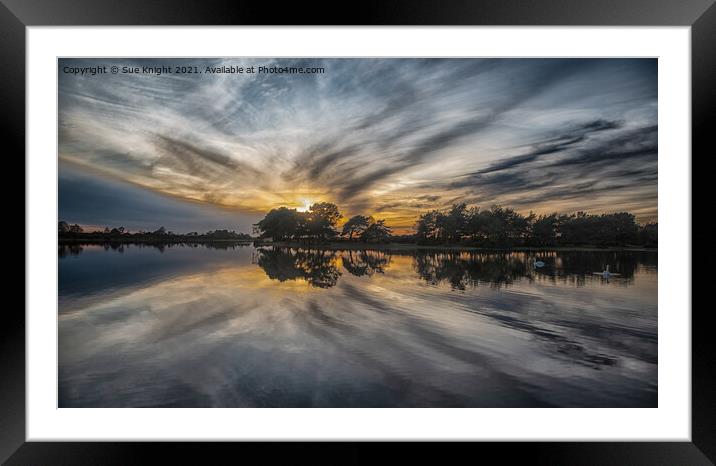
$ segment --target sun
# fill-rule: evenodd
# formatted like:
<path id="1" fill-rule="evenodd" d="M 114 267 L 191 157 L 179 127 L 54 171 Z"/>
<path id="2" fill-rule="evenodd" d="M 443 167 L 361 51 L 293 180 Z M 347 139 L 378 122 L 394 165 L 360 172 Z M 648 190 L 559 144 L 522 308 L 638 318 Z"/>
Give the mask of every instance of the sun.
<path id="1" fill-rule="evenodd" d="M 302 202 L 303 202 L 303 206 L 302 207 L 298 207 L 296 210 L 300 212 L 307 212 L 312 204 L 313 204 L 313 201 L 307 199 L 303 199 Z"/>

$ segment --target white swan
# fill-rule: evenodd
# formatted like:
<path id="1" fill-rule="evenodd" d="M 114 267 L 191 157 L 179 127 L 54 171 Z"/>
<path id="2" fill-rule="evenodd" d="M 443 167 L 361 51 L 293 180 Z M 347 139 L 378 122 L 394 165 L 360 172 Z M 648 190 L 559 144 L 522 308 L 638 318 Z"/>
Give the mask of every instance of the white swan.
<path id="1" fill-rule="evenodd" d="M 604 278 L 607 279 L 613 276 L 618 276 L 621 274 L 617 273 L 611 273 L 609 270 L 609 266 L 607 263 L 605 271 L 599 272 L 593 272 L 595 273 L 593 274 L 600 275 Z"/>

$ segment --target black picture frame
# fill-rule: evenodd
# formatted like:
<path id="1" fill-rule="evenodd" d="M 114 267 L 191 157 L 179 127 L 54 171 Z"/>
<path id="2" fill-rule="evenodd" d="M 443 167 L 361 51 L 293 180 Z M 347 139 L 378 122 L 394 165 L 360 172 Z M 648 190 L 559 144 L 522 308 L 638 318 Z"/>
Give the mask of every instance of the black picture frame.
<path id="1" fill-rule="evenodd" d="M 430 1 L 364 1 L 351 5 L 294 2 L 279 6 L 269 2 L 186 0 L 126 0 L 118 3 L 108 0 L 0 0 L 0 115 L 6 147 L 7 159 L 19 160 L 18 152 L 25 153 L 25 42 L 27 26 L 136 25 L 156 26 L 167 25 L 457 25 L 691 26 L 692 106 L 692 151 L 707 157 L 707 147 L 712 146 L 708 121 L 716 105 L 716 7 L 713 0 L 658 1 L 654 0 L 557 0 L 523 1 L 518 0 Z M 692 442 L 522 442 L 511 444 L 486 442 L 451 445 L 439 444 L 437 454 L 498 454 L 501 462 L 525 457 L 532 462 L 553 464 L 681 464 L 698 465 L 716 463 L 716 384 L 712 375 L 716 362 L 716 355 L 708 319 L 710 309 L 707 305 L 692 312 Z M 208 449 L 214 454 L 227 455 L 256 453 L 266 455 L 266 444 L 228 443 L 62 442 L 27 442 L 25 426 L 25 315 L 18 306 L 6 306 L 2 321 L 0 345 L 0 459 L 8 464 L 127 464 L 146 460 L 146 455 L 179 456 L 187 460 L 191 455 L 206 461 Z M 364 443 L 342 444 L 327 444 L 321 456 L 337 462 L 366 462 L 376 457 L 375 445 Z M 304 444 L 289 444 L 284 448 L 267 450 L 295 461 L 307 455 Z M 411 444 L 411 453 L 426 457 L 425 444 Z M 696 204 L 703 198 L 692 195 Z"/>

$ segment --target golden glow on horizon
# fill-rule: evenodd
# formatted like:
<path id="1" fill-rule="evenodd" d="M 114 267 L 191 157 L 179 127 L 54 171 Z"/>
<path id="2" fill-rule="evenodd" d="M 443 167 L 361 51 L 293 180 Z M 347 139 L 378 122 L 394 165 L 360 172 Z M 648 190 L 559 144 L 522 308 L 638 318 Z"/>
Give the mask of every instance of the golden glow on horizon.
<path id="1" fill-rule="evenodd" d="M 303 205 L 302 206 L 295 209 L 299 212 L 307 212 L 314 203 L 313 201 L 306 199 L 304 199 L 301 201 Z"/>
<path id="2" fill-rule="evenodd" d="M 74 157 L 60 154 L 61 161 L 98 175 L 128 182 L 136 186 L 180 200 L 205 204 L 254 217 L 257 221 L 272 209 L 283 207 L 295 209 L 300 212 L 306 212 L 316 202 L 330 202 L 336 204 L 343 217 L 338 221 L 337 228 L 341 228 L 350 217 L 358 214 L 385 220 L 395 236 L 415 233 L 415 224 L 420 215 L 428 211 L 447 209 L 451 203 L 463 202 L 448 191 L 437 190 L 430 193 L 437 201 L 425 201 L 425 192 L 412 190 L 409 184 L 393 184 L 389 189 L 385 184 L 368 191 L 371 202 L 354 205 L 349 201 L 342 202 L 319 188 L 301 183 L 292 188 L 278 177 L 273 180 L 273 189 L 268 189 L 258 183 L 254 186 L 243 185 L 240 190 L 228 185 L 225 192 L 211 191 L 203 187 L 201 183 L 183 184 L 165 173 L 162 179 L 127 175 L 105 168 L 88 167 L 86 163 Z M 561 213 L 572 213 L 583 209 L 580 199 L 554 200 L 522 209 L 509 198 L 499 204 L 516 209 L 521 215 Z M 610 203 L 618 204 L 616 200 L 603 197 L 592 201 L 593 209 L 585 209 L 592 213 L 605 213 L 626 210 L 635 214 L 640 224 L 658 220 L 656 212 L 638 202 L 622 204 L 615 209 Z M 497 202 L 486 200 L 482 203 L 469 205 L 486 209 Z M 82 225 L 88 231 L 102 230 L 104 226 Z"/>
<path id="3" fill-rule="evenodd" d="M 61 175 L 65 168 L 124 182 L 151 192 L 121 197 L 83 216 L 86 223 L 160 223 L 172 227 L 221 218 L 245 231 L 270 210 L 284 206 L 305 213 L 315 202 L 333 202 L 344 216 L 339 225 L 356 214 L 385 220 L 396 234 L 411 232 L 420 214 L 462 202 L 485 209 L 497 204 L 515 209 L 520 214 L 585 211 L 595 214 L 631 211 L 640 223 L 657 220 L 657 63 L 654 58 L 609 60 L 513 59 L 342 59 L 320 58 L 330 72 L 312 77 L 265 76 L 260 79 L 164 75 L 148 79 L 119 75 L 106 79 L 89 79 L 63 74 L 59 76 L 58 145 Z M 295 64 L 301 62 L 286 58 L 215 59 L 125 59 L 126 63 L 189 64 L 200 66 Z M 159 194 L 188 204 L 171 211 L 163 208 L 168 204 L 150 194 Z M 78 190 L 68 190 L 64 203 L 78 205 L 87 198 Z M 151 198 L 150 215 L 139 221 L 137 205 Z M 97 59 L 61 59 L 64 64 L 82 66 Z M 186 219 L 176 211 L 192 212 Z"/>

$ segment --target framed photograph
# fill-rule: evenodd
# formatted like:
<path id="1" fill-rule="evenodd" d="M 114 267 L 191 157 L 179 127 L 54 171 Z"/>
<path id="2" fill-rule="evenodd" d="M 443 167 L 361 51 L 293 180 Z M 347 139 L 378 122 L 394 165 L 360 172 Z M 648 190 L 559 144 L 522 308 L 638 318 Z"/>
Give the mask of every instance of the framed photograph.
<path id="1" fill-rule="evenodd" d="M 368 3 L 348 19 L 305 4 L 284 10 L 216 2 L 137 3 L 2 1 L 4 127 L 25 159 L 25 313 L 8 310 L 3 339 L 0 453 L 8 464 L 99 462 L 125 464 L 145 454 L 201 454 L 214 441 L 227 453 L 262 447 L 249 441 L 294 442 L 286 448 L 291 458 L 303 451 L 295 442 L 332 441 L 332 450 L 370 458 L 372 441 L 463 442 L 459 447 L 551 464 L 714 464 L 714 351 L 703 311 L 691 312 L 692 153 L 705 143 L 716 83 L 716 8 L 711 0 L 672 4 L 544 1 L 534 2 Z"/>

